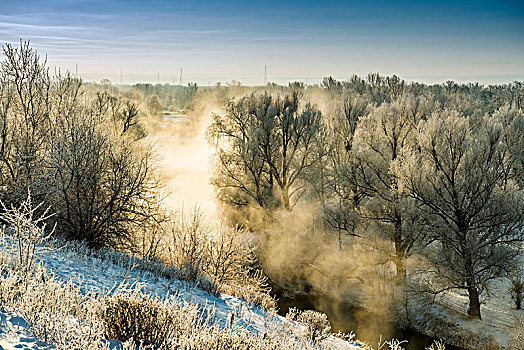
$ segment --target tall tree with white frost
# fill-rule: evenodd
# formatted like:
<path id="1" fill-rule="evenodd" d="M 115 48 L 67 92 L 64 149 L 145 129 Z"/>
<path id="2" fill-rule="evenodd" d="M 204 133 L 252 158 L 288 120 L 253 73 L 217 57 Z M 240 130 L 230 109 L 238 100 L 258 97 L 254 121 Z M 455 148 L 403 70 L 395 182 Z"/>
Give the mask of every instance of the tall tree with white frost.
<path id="1" fill-rule="evenodd" d="M 399 192 L 397 174 L 390 172 L 390 166 L 400 156 L 402 148 L 411 146 L 416 142 L 417 126 L 420 120 L 427 117 L 431 108 L 427 100 L 409 96 L 405 96 L 400 99 L 391 103 L 385 103 L 360 120 L 355 133 L 351 158 L 351 173 L 353 185 L 365 195 L 360 204 L 360 208 L 362 216 L 379 224 L 380 230 L 380 235 L 393 242 L 393 250 L 391 258 L 395 264 L 397 272 L 397 282 L 403 283 L 406 276 L 405 258 L 423 243 L 426 237 L 421 227 L 424 223 L 418 212 L 417 204 L 410 198 L 403 193 Z"/>
<path id="2" fill-rule="evenodd" d="M 468 316 L 481 319 L 479 295 L 485 290 L 489 290 L 489 283 L 492 279 L 503 276 L 512 269 L 518 254 L 515 245 L 523 241 L 524 215 L 524 195 L 513 180 L 507 176 L 508 168 L 512 164 L 502 137 L 502 128 L 490 118 L 486 117 L 480 123 L 475 123 L 453 111 L 448 110 L 433 116 L 419 128 L 418 145 L 402 157 L 392 170 L 400 180 L 403 191 L 422 204 L 425 213 L 432 217 L 431 223 L 436 234 L 435 247 L 437 251 L 432 257 L 436 271 L 434 277 L 443 283 L 440 291 L 451 289 L 461 289 L 467 291 L 469 298 Z"/>
<path id="3" fill-rule="evenodd" d="M 355 230 L 358 220 L 357 208 L 362 194 L 352 182 L 352 172 L 350 163 L 355 131 L 359 120 L 368 113 L 368 102 L 356 94 L 345 91 L 341 96 L 337 96 L 331 101 L 332 111 L 328 111 L 328 134 L 329 150 L 328 165 L 326 171 L 327 182 L 331 195 L 329 199 L 323 203 L 325 220 L 338 234 L 338 241 L 339 249 L 342 249 L 342 234 L 356 235 Z"/>

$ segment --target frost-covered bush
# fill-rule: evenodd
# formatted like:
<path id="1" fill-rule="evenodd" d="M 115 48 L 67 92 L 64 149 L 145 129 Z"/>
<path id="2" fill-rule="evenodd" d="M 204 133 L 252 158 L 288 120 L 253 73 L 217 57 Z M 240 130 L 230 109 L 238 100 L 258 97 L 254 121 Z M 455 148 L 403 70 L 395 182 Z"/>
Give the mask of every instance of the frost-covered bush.
<path id="1" fill-rule="evenodd" d="M 8 208 L 3 202 L 0 202 L 2 208 L 0 212 L 0 221 L 4 223 L 3 232 L 8 234 L 16 243 L 14 247 L 17 252 L 10 257 L 15 259 L 13 263 L 24 276 L 31 271 L 36 254 L 42 249 L 41 245 L 53 234 L 54 230 L 46 231 L 47 220 L 53 215 L 49 213 L 50 208 L 45 209 L 42 214 L 38 214 L 41 210 L 42 203 L 33 207 L 31 195 L 29 193 L 27 197 L 19 206 L 12 206 Z"/>
<path id="2" fill-rule="evenodd" d="M 207 244 L 205 252 L 207 257 L 206 271 L 216 279 L 220 283 L 227 283 L 229 282 L 236 283 L 240 280 L 244 279 L 246 271 L 249 271 L 254 264 L 256 259 L 250 244 L 248 234 L 242 230 L 225 226 L 221 226 L 207 235 Z"/>
<path id="3" fill-rule="evenodd" d="M 403 343 L 407 343 L 407 341 L 400 341 L 396 339 L 391 339 L 393 340 L 387 341 L 382 345 L 387 345 L 389 349 L 390 350 L 405 350 L 402 346 Z M 382 347 L 383 346 L 379 347 L 382 348 Z"/>
<path id="4" fill-rule="evenodd" d="M 75 348 L 71 344 L 82 344 L 84 348 L 97 348 L 102 339 L 102 332 L 101 323 L 97 320 L 101 304 L 98 295 L 90 292 L 84 294 L 80 292 L 80 287 L 70 282 L 66 283 L 59 282 L 40 265 L 35 265 L 28 274 L 23 275 L 13 268 L 4 270 L 9 272 L 0 275 L 0 300 L 3 310 L 19 314 L 28 323 L 30 332 L 39 340 L 57 345 L 59 349 Z"/>
<path id="5" fill-rule="evenodd" d="M 277 302 L 270 296 L 266 278 L 255 266 L 255 257 L 246 232 L 241 230 L 224 226 L 213 230 L 204 222 L 203 214 L 198 208 L 194 208 L 188 216 L 182 216 L 180 220 L 170 222 L 166 227 L 167 235 L 167 255 L 162 256 L 163 260 L 173 265 L 179 269 L 178 277 L 184 280 L 196 282 L 199 287 L 215 295 L 221 292 L 243 298 L 253 305 L 259 305 L 268 310 L 274 310 Z"/>
<path id="6" fill-rule="evenodd" d="M 441 341 L 443 340 L 436 340 L 428 347 L 426 347 L 426 350 L 445 350 L 445 344 Z"/>
<path id="7" fill-rule="evenodd" d="M 175 266 L 180 267 L 185 266 L 186 273 L 194 273 L 196 275 L 200 270 L 204 269 L 207 262 L 205 251 L 206 247 L 207 237 L 209 233 L 209 229 L 203 220 L 203 214 L 196 206 L 188 216 L 182 215 L 180 219 L 169 222 L 165 230 L 168 238 L 167 247 L 168 255 L 163 258 Z"/>
<path id="8" fill-rule="evenodd" d="M 270 288 L 267 283 L 267 278 L 263 275 L 261 271 L 256 271 L 253 273 L 245 273 L 242 279 L 238 278 L 235 282 L 223 283 L 220 287 L 222 292 L 225 293 L 242 298 L 252 305 L 260 305 L 266 310 L 271 311 L 275 311 L 277 308 L 276 300 L 270 295 Z"/>
<path id="9" fill-rule="evenodd" d="M 130 340 L 134 341 L 136 345 L 150 346 L 156 349 L 166 348 L 170 337 L 174 327 L 174 317 L 167 307 L 163 307 L 160 302 L 156 299 L 142 295 L 117 294 L 106 298 L 104 307 L 103 318 L 105 329 L 105 335 L 107 339 L 116 339 L 124 342 Z"/>
<path id="10" fill-rule="evenodd" d="M 311 310 L 306 310 L 302 311 L 295 308 L 290 308 L 286 316 L 287 319 L 300 322 L 307 326 L 306 337 L 311 340 L 316 341 L 323 339 L 327 334 L 331 328 L 330 322 L 327 318 L 326 314 L 317 311 Z"/>

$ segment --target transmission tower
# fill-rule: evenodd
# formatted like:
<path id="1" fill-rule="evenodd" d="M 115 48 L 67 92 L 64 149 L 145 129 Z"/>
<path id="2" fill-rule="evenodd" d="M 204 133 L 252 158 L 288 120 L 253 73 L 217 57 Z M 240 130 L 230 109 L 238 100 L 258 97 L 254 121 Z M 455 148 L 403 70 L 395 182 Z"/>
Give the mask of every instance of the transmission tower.
<path id="1" fill-rule="evenodd" d="M 120 85 L 123 85 L 123 72 L 121 69 L 120 74 Z"/>
<path id="2" fill-rule="evenodd" d="M 180 77 L 179 84 L 182 85 L 183 75 L 183 70 L 184 69 L 180 68 Z"/>
<path id="3" fill-rule="evenodd" d="M 264 86 L 267 85 L 267 66 L 264 66 Z"/>

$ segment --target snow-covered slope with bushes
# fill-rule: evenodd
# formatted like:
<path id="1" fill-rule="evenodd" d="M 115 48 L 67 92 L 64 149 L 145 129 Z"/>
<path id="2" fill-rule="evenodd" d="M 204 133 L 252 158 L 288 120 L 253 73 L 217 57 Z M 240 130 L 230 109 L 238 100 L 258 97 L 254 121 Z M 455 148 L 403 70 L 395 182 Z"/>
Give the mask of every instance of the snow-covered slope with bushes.
<path id="1" fill-rule="evenodd" d="M 78 244 L 50 242 L 47 249 L 42 250 L 35 259 L 37 266 L 48 271 L 56 282 L 74 285 L 83 295 L 110 295 L 128 290 L 133 291 L 140 290 L 144 293 L 163 298 L 170 298 L 173 302 L 196 305 L 213 313 L 213 321 L 225 329 L 242 329 L 261 337 L 270 332 L 280 332 L 292 335 L 296 340 L 295 345 L 310 347 L 332 349 L 361 349 L 356 342 L 347 342 L 332 336 L 327 336 L 316 344 L 304 344 L 306 326 L 289 320 L 256 306 L 249 305 L 245 300 L 223 294 L 215 296 L 201 289 L 193 282 L 187 282 L 171 277 L 159 267 L 145 268 L 144 261 L 110 250 L 106 250 L 96 253 Z M 2 349 L 47 349 L 53 346 L 40 341 L 30 333 L 30 324 L 13 310 L 3 310 L 1 314 L 0 345 Z M 14 244 L 7 236 L 4 240 L 3 253 L 12 249 Z M 109 347 L 115 342 L 105 344 Z"/>

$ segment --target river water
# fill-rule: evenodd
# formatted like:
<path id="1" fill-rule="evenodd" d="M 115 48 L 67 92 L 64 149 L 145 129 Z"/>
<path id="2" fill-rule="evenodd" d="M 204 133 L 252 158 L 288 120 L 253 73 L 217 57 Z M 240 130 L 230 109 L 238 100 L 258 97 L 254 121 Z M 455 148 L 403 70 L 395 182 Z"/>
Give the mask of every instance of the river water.
<path id="1" fill-rule="evenodd" d="M 352 332 L 356 334 L 359 340 L 368 342 L 377 350 L 379 341 L 389 340 L 394 338 L 400 340 L 405 340 L 408 342 L 401 345 L 407 350 L 422 350 L 431 345 L 435 339 L 422 334 L 412 329 L 401 329 L 386 321 L 383 316 L 375 314 L 365 310 L 356 308 L 347 303 L 339 301 L 324 295 L 296 295 L 292 297 L 279 293 L 274 295 L 278 300 L 279 314 L 283 316 L 288 312 L 289 308 L 294 307 L 302 310 L 311 309 L 325 313 L 330 321 L 332 327 L 331 331 L 335 333 L 339 331 L 346 333 Z M 463 350 L 462 348 L 446 344 L 446 350 Z"/>

